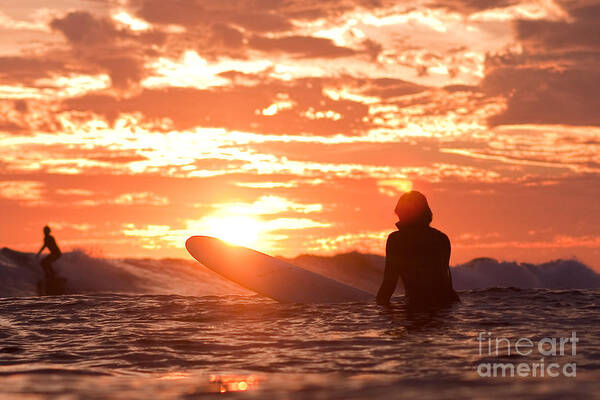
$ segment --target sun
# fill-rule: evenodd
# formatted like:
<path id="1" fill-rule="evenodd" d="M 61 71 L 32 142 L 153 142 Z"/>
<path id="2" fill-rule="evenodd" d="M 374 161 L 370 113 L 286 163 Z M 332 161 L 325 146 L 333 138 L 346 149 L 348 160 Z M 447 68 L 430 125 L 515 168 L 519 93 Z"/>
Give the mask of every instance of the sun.
<path id="1" fill-rule="evenodd" d="M 203 224 L 202 234 L 215 237 L 231 244 L 249 247 L 255 247 L 258 243 L 260 234 L 262 230 L 261 221 L 254 217 L 250 216 L 237 216 L 209 216 L 202 220 Z"/>

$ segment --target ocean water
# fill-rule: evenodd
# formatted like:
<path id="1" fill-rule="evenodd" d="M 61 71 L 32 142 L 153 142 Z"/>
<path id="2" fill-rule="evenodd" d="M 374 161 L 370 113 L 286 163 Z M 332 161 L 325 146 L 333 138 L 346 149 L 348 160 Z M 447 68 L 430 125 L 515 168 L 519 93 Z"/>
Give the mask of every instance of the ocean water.
<path id="1" fill-rule="evenodd" d="M 1 297 L 0 302 L 0 399 L 188 399 L 220 397 L 270 399 L 524 398 L 595 398 L 600 392 L 600 289 L 500 288 L 461 290 L 462 302 L 447 309 L 416 313 L 405 308 L 401 293 L 394 300 L 393 308 L 379 307 L 372 302 L 325 305 L 280 304 L 237 287 L 197 265 L 179 260 L 100 260 L 80 254 L 66 254 L 56 269 L 68 279 L 74 294 L 60 296 L 34 296 L 38 268 L 32 255 L 4 250 L 0 254 Z M 159 295 L 152 290 L 176 293 Z M 510 364 L 516 372 L 510 377 Z"/>

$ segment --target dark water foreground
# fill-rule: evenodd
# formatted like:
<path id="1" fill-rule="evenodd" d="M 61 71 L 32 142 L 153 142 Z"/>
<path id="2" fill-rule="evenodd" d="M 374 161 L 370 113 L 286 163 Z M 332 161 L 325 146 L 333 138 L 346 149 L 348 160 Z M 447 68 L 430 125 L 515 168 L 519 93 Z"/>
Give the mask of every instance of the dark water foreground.
<path id="1" fill-rule="evenodd" d="M 284 305 L 256 296 L 189 297 L 181 296 L 100 294 L 46 297 L 0 298 L 0 399 L 149 399 L 153 398 L 188 399 L 222 396 L 237 398 L 294 399 L 501 398 L 594 398 L 600 391 L 600 290 L 489 289 L 462 293 L 463 303 L 450 309 L 433 313 L 409 313 L 399 300 L 395 308 L 387 309 L 371 304 L 310 305 Z M 499 363 L 503 369 L 514 365 L 515 376 L 481 376 Z M 521 365 L 526 365 L 530 372 L 518 377 L 516 370 Z M 520 356 L 513 347 L 520 338 L 522 346 Z M 556 343 L 555 355 L 550 355 L 553 339 Z M 564 338 L 572 338 L 575 332 L 575 347 Z M 533 364 L 539 364 L 534 377 L 531 371 Z M 541 340 L 544 345 L 540 354 L 538 345 Z M 562 355 L 559 344 L 561 337 L 563 341 Z M 500 340 L 497 353 L 495 339 Z"/>

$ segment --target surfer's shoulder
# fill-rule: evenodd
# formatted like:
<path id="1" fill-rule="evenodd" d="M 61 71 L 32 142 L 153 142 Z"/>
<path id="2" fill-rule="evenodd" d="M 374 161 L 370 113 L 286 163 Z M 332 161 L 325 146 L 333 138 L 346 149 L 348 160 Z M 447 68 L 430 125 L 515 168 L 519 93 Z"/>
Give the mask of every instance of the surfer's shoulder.
<path id="1" fill-rule="evenodd" d="M 401 238 L 403 234 L 401 231 L 397 230 L 395 230 L 388 235 L 387 241 L 389 242 L 397 240 Z"/>
<path id="2" fill-rule="evenodd" d="M 450 241 L 448 236 L 446 234 L 439 230 L 435 228 L 431 227 L 429 227 L 429 231 L 431 236 L 435 237 L 436 239 L 445 244 L 450 245 Z"/>

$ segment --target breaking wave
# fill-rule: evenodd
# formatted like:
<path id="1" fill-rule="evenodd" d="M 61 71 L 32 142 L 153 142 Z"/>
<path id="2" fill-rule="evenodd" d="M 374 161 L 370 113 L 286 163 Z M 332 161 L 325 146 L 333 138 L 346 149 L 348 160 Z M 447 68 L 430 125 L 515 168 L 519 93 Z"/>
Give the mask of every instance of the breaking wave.
<path id="1" fill-rule="evenodd" d="M 600 275 L 584 264 L 576 260 L 556 260 L 539 264 L 508 262 L 502 262 L 489 258 L 478 258 L 452 269 L 454 287 L 458 289 L 479 289 L 497 287 L 536 288 L 559 289 L 591 289 L 600 288 Z"/>
<path id="2" fill-rule="evenodd" d="M 197 296 L 249 294 L 250 292 L 223 278 L 193 260 L 173 259 L 111 259 L 92 257 L 81 251 L 72 251 L 64 254 L 54 265 L 55 271 L 66 279 L 69 293 L 124 293 L 175 294 L 187 296 Z M 501 287 L 567 289 L 600 288 L 600 275 L 579 261 L 573 260 L 557 260 L 537 265 L 511 262 L 502 262 L 489 258 L 479 258 L 452 268 L 454 287 L 459 290 Z M 301 256 L 287 261 L 318 273 L 370 292 L 375 293 L 381 280 L 384 264 L 383 256 L 355 253 L 348 253 L 331 257 L 311 256 Z M 0 252 L 0 297 L 32 296 L 37 294 L 37 284 L 44 275 L 34 254 L 3 248 Z"/>
<path id="3" fill-rule="evenodd" d="M 136 293 L 159 294 L 175 294 L 187 296 L 198 296 L 232 294 L 248 294 L 248 291 L 225 279 L 208 269 L 191 260 L 175 259 L 109 259 L 92 257 L 81 251 L 65 252 L 54 265 L 55 272 L 60 276 L 66 278 L 68 292 L 73 294 L 86 293 Z M 39 264 L 39 260 L 33 253 L 25 253 L 3 248 L 0 252 L 0 296 L 5 297 L 37 295 L 37 284 L 43 277 L 43 272 Z"/>

